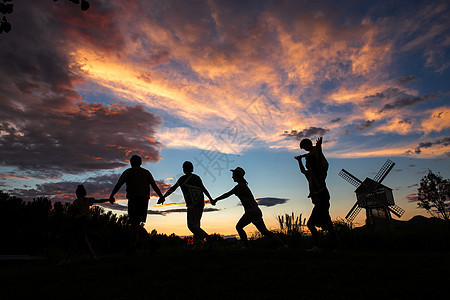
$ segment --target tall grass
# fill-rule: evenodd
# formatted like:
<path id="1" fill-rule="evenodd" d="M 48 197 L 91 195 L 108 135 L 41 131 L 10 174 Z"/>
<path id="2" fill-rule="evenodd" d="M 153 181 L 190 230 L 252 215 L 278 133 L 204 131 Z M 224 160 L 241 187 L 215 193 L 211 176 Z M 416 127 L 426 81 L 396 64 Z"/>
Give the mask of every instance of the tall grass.
<path id="1" fill-rule="evenodd" d="M 280 229 L 279 231 L 284 234 L 288 236 L 295 235 L 301 235 L 303 234 L 306 227 L 306 218 L 304 218 L 302 223 L 302 214 L 295 216 L 294 212 L 292 212 L 290 216 L 289 214 L 281 215 L 277 216 L 277 221 L 278 219 Z"/>

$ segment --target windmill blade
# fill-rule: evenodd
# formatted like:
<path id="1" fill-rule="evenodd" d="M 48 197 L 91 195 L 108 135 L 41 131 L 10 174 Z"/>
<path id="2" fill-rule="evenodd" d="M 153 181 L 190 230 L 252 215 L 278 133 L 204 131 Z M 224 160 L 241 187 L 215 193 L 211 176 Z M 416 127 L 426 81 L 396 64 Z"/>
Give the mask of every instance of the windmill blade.
<path id="1" fill-rule="evenodd" d="M 400 207 L 396 205 L 393 205 L 388 207 L 391 213 L 392 213 L 398 217 L 400 218 L 404 213 L 406 211 L 404 210 Z"/>
<path id="2" fill-rule="evenodd" d="M 345 218 L 349 221 L 352 222 L 356 217 L 358 215 L 362 208 L 359 205 L 358 207 L 358 203 L 354 203 L 356 204 L 354 205 L 346 216 Z"/>
<path id="3" fill-rule="evenodd" d="M 390 171 L 391 171 L 395 164 L 394 162 L 388 159 L 379 171 L 374 178 L 374 181 L 378 182 L 376 183 L 381 183 Z"/>
<path id="4" fill-rule="evenodd" d="M 355 187 L 359 187 L 362 182 L 357 178 L 351 174 L 347 171 L 343 169 L 339 172 L 339 174 L 338 175 L 345 179 L 347 181 L 351 184 L 355 186 Z"/>

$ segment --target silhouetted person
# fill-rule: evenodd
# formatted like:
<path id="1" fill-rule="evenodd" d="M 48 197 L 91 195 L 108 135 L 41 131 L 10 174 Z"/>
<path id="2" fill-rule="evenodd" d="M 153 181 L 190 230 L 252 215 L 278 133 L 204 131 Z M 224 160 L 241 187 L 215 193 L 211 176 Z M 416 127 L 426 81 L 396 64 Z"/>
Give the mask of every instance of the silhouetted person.
<path id="1" fill-rule="evenodd" d="M 71 244 L 68 252 L 66 256 L 58 265 L 62 265 L 70 263 L 73 252 L 77 246 L 77 242 L 81 241 L 85 244 L 89 252 L 90 257 L 95 260 L 97 259 L 95 254 L 88 239 L 87 235 L 89 226 L 90 208 L 93 204 L 98 203 L 103 203 L 109 201 L 112 203 L 109 199 L 103 199 L 97 200 L 94 198 L 90 198 L 86 197 L 87 193 L 83 185 L 78 185 L 76 192 L 77 199 L 73 202 L 70 208 L 69 213 L 71 219 L 69 228 L 71 232 Z"/>
<path id="2" fill-rule="evenodd" d="M 126 183 L 126 196 L 128 200 L 128 213 L 131 226 L 131 236 L 129 253 L 136 252 L 136 246 L 140 229 L 146 221 L 150 194 L 150 185 L 159 197 L 164 198 L 152 175 L 148 170 L 141 168 L 142 160 L 140 156 L 134 155 L 130 159 L 131 167 L 123 172 L 110 195 L 110 199 L 114 202 L 114 196 L 119 190 L 124 183 Z"/>
<path id="3" fill-rule="evenodd" d="M 208 242 L 208 246 L 211 246 L 212 238 L 200 227 L 204 206 L 204 194 L 208 197 L 211 202 L 213 201 L 212 197 L 204 186 L 200 177 L 193 173 L 194 168 L 192 163 L 189 161 L 185 161 L 182 166 L 185 175 L 181 176 L 177 181 L 164 195 L 164 197 L 158 203 L 163 203 L 165 199 L 164 198 L 169 196 L 179 187 L 181 188 L 187 207 L 187 223 L 189 230 L 194 234 L 194 248 L 206 238 Z"/>
<path id="4" fill-rule="evenodd" d="M 244 178 L 245 172 L 240 166 L 233 170 L 232 171 L 232 178 L 238 184 L 233 189 L 210 202 L 215 205 L 217 201 L 230 197 L 232 195 L 236 195 L 240 200 L 244 208 L 244 214 L 238 222 L 236 226 L 236 229 L 246 249 L 248 246 L 248 240 L 244 227 L 252 223 L 253 223 L 262 234 L 270 238 L 274 241 L 279 244 L 280 248 L 288 248 L 288 246 L 275 234 L 267 229 L 262 217 L 262 213 L 249 187 L 247 182 Z"/>
<path id="5" fill-rule="evenodd" d="M 309 152 L 304 155 L 297 156 L 294 158 L 298 161 L 301 172 L 304 174 L 308 181 L 309 189 L 309 193 L 308 197 L 310 197 L 314 206 L 307 224 L 314 240 L 315 246 L 309 251 L 315 251 L 320 250 L 320 246 L 318 234 L 316 227 L 320 227 L 329 232 L 333 241 L 335 247 L 337 247 L 337 240 L 332 221 L 329 213 L 330 203 L 330 195 L 325 182 L 328 168 L 328 163 L 322 151 L 322 136 L 317 141 L 314 147 L 310 139 L 303 139 L 300 143 L 300 148 Z M 306 160 L 306 170 L 301 160 L 304 156 Z"/>

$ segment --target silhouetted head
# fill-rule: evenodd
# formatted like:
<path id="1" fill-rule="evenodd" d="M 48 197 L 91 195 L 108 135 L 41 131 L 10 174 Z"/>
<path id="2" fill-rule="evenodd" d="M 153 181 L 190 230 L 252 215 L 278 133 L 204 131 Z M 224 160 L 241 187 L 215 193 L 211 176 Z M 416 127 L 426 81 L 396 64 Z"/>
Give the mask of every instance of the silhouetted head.
<path id="1" fill-rule="evenodd" d="M 233 172 L 232 173 L 232 177 L 235 182 L 246 182 L 245 178 L 244 180 L 245 171 L 240 167 L 238 167 L 229 171 Z"/>
<path id="2" fill-rule="evenodd" d="M 189 174 L 193 172 L 194 168 L 192 163 L 189 161 L 185 161 L 183 164 L 183 170 L 185 174 Z"/>
<path id="3" fill-rule="evenodd" d="M 86 190 L 83 185 L 78 185 L 76 191 L 77 198 L 81 198 L 86 196 L 87 194 Z"/>
<path id="4" fill-rule="evenodd" d="M 130 163 L 132 167 L 136 166 L 140 166 L 142 164 L 142 160 L 140 156 L 136 155 L 133 155 L 130 159 Z"/>
<path id="5" fill-rule="evenodd" d="M 300 143 L 300 148 L 305 150 L 307 151 L 311 151 L 313 147 L 312 141 L 309 139 L 302 139 Z"/>

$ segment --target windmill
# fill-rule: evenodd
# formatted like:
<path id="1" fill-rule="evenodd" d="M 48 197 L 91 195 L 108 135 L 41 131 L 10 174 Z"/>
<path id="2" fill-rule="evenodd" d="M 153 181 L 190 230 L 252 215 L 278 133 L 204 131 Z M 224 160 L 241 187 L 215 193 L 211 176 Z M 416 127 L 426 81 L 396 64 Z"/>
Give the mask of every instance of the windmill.
<path id="1" fill-rule="evenodd" d="M 339 175 L 351 184 L 358 188 L 355 190 L 357 201 L 346 216 L 347 221 L 353 221 L 362 209 L 366 209 L 366 225 L 388 224 L 391 220 L 391 213 L 400 218 L 404 214 L 404 210 L 395 204 L 392 189 L 382 184 L 381 183 L 392 169 L 396 163 L 388 159 L 373 179 L 367 178 L 363 181 L 360 180 L 342 168 Z"/>

